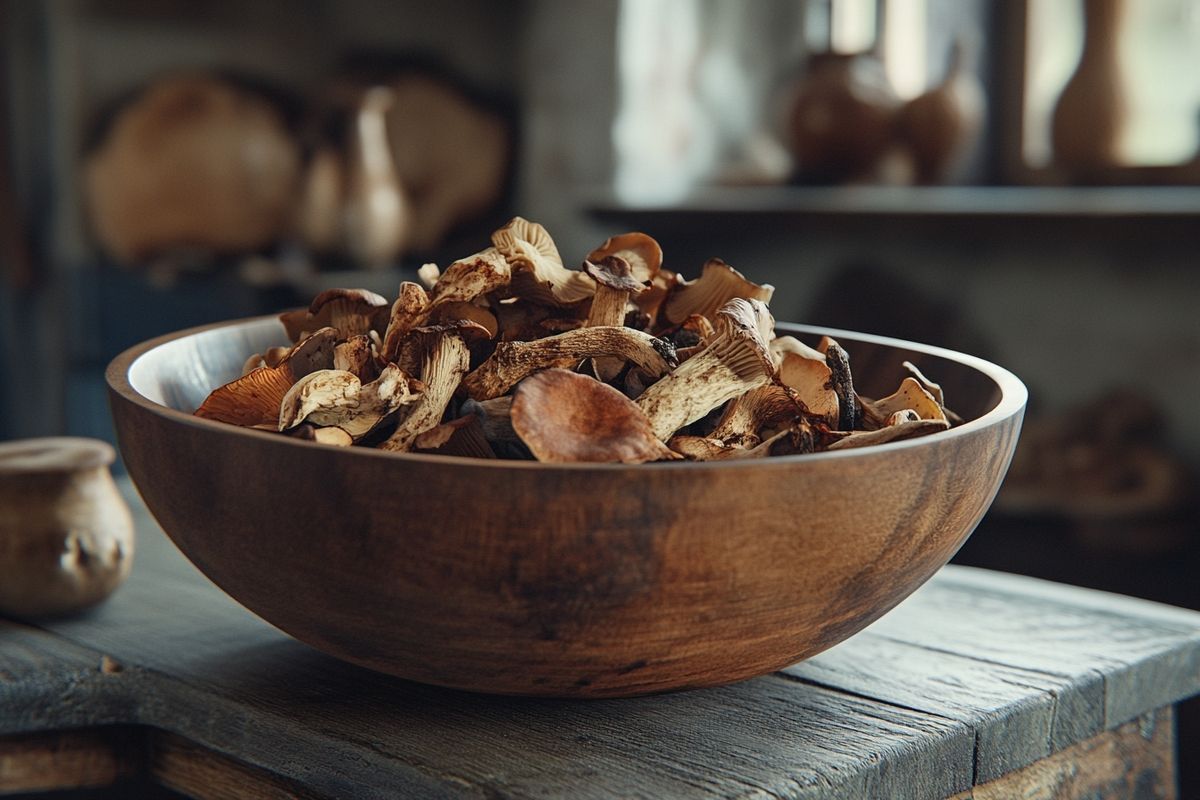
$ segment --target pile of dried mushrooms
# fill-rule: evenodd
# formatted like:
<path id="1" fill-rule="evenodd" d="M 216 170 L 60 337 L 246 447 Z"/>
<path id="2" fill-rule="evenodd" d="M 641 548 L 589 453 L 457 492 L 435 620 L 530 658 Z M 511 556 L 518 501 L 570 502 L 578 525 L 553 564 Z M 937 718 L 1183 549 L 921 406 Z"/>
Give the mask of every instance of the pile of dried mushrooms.
<path id="1" fill-rule="evenodd" d="M 776 336 L 768 305 L 774 287 L 752 283 L 722 260 L 708 260 L 699 277 L 688 282 L 665 267 L 658 242 L 642 232 L 613 237 L 589 254 L 579 270 L 567 268 L 545 228 L 518 217 L 492 235 L 492 247 L 452 263 L 444 272 L 429 263 L 418 272 L 422 284 L 404 281 L 394 304 L 367 290 L 332 289 L 318 295 L 309 308 L 280 315 L 293 346 L 272 348 L 247 360 L 240 378 L 214 390 L 195 413 L 203 417 L 336 445 L 490 458 L 533 458 L 545 462 L 622 462 L 739 459 L 843 449 L 887 442 L 944 430 L 956 419 L 945 407 L 941 389 L 906 362 L 910 374 L 891 396 L 872 401 L 855 393 L 847 351 L 827 336 L 813 348 L 790 336 Z"/>

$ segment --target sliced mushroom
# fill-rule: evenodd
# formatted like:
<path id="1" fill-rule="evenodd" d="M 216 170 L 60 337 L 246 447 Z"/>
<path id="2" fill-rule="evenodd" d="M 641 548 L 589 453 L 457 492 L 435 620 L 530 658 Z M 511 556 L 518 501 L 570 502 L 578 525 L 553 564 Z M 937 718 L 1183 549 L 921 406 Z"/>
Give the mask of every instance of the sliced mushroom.
<path id="1" fill-rule="evenodd" d="M 839 423 L 839 400 L 833 384 L 832 372 L 824 354 L 788 335 L 772 341 L 770 347 L 773 359 L 779 371 L 780 382 L 795 391 L 809 413 L 822 419 L 832 426 Z"/>
<path id="2" fill-rule="evenodd" d="M 608 256 L 618 256 L 629 264 L 634 278 L 640 283 L 650 282 L 658 273 L 663 260 L 663 254 L 659 243 L 648 235 L 640 232 L 631 232 L 610 238 L 588 255 L 586 260 L 596 263 Z"/>
<path id="3" fill-rule="evenodd" d="M 652 332 L 659 332 L 659 327 L 667 327 L 660 324 L 660 313 L 663 305 L 672 292 L 684 284 L 682 278 L 677 274 L 665 268 L 661 268 L 651 281 L 650 287 L 633 300 L 638 309 L 650 318 L 650 328 Z"/>
<path id="4" fill-rule="evenodd" d="M 281 402 L 278 421 L 278 430 L 283 431 L 305 421 L 319 427 L 336 426 L 347 432 L 355 442 L 364 437 L 379 425 L 383 419 L 404 405 L 412 404 L 420 398 L 420 385 L 393 364 L 389 364 L 375 381 L 364 384 L 351 371 L 325 370 L 312 373 L 296 383 Z"/>
<path id="5" fill-rule="evenodd" d="M 369 290 L 334 288 L 320 292 L 306 311 L 285 312 L 279 316 L 290 339 L 294 342 L 298 341 L 307 333 L 325 327 L 336 328 L 341 339 L 367 333 L 375 324 L 381 311 L 388 306 L 385 298 Z"/>
<path id="6" fill-rule="evenodd" d="M 365 334 L 351 338 L 335 346 L 334 353 L 333 369 L 350 372 L 357 376 L 361 381 L 369 381 L 377 377 L 374 360 L 373 344 L 371 338 Z"/>
<path id="7" fill-rule="evenodd" d="M 830 371 L 831 387 L 838 397 L 838 411 L 837 430 L 852 431 L 860 427 L 862 410 L 858 403 L 847 353 L 834 339 L 824 335 L 816 348 L 825 356 L 825 361 Z"/>
<path id="8" fill-rule="evenodd" d="M 418 268 L 418 279 L 423 287 L 428 291 L 432 290 L 436 284 L 440 276 L 440 270 L 436 263 L 427 263 Z"/>
<path id="9" fill-rule="evenodd" d="M 492 443 L 510 443 L 520 441 L 511 425 L 511 408 L 512 398 L 509 394 L 487 400 L 477 401 L 469 398 L 463 402 L 459 412 L 465 416 L 470 415 L 478 418 L 485 438 Z"/>
<path id="10" fill-rule="evenodd" d="M 730 402 L 709 437 L 731 446 L 750 448 L 757 446 L 762 440 L 761 432 L 789 427 L 802 416 L 803 409 L 796 394 L 784 386 L 770 383 L 749 391 Z"/>
<path id="11" fill-rule="evenodd" d="M 929 419 L 911 419 L 911 415 L 901 413 L 894 416 L 897 423 L 871 431 L 856 431 L 828 445 L 826 449 L 832 451 L 874 445 L 916 437 L 948 429 L 949 425 L 945 420 Z"/>
<path id="12" fill-rule="evenodd" d="M 618 391 L 593 379 L 563 369 L 548 369 L 527 378 L 519 384 L 514 394 L 511 412 L 513 428 L 539 461 L 555 463 L 584 462 L 633 464 L 659 460 L 678 460 L 680 456 L 668 448 L 654 435 L 649 421 L 642 410 Z"/>
<path id="13" fill-rule="evenodd" d="M 382 340 L 381 357 L 385 362 L 396 362 L 401 345 L 406 336 L 414 329 L 424 324 L 429 316 L 431 303 L 428 294 L 419 284 L 405 281 L 400 284 L 398 298 L 391 306 L 389 320 Z"/>
<path id="14" fill-rule="evenodd" d="M 347 447 L 353 445 L 353 439 L 349 433 L 336 426 L 319 427 L 306 422 L 282 432 L 288 436 L 300 439 L 338 446 Z"/>
<path id="15" fill-rule="evenodd" d="M 264 353 L 251 355 L 244 364 L 241 375 L 246 375 L 251 371 L 260 367 L 273 367 L 278 365 L 290 352 L 291 348 L 283 346 L 276 346 L 267 349 Z"/>
<path id="16" fill-rule="evenodd" d="M 492 243 L 512 267 L 511 291 L 516 295 L 538 303 L 557 306 L 574 304 L 593 296 L 595 285 L 591 278 L 582 272 L 566 268 L 551 237 L 542 226 L 517 216 L 504 227 L 496 231 L 492 237 Z"/>
<path id="17" fill-rule="evenodd" d="M 677 287 L 666 299 L 663 309 L 664 314 L 669 323 L 678 324 L 692 314 L 698 314 L 711 318 L 731 299 L 737 298 L 758 300 L 764 303 L 770 302 L 775 287 L 768 284 L 759 285 L 747 280 L 743 274 L 719 259 L 711 259 L 704 265 L 701 277 Z"/>
<path id="18" fill-rule="evenodd" d="M 582 359 L 614 356 L 633 363 L 655 377 L 667 374 L 676 363 L 674 348 L 668 342 L 626 327 L 583 328 L 528 342 L 500 342 L 492 356 L 464 379 L 463 386 L 469 396 L 477 400 L 489 399 L 504 394 L 525 377 L 539 370 L 554 367 L 574 368 Z"/>
<path id="19" fill-rule="evenodd" d="M 619 256 L 607 256 L 596 262 L 589 260 L 584 262 L 583 271 L 596 282 L 596 288 L 587 320 L 586 327 L 609 326 L 623 326 L 626 314 L 626 306 L 630 298 L 647 288 L 633 276 L 630 265 L 627 261 Z"/>
<path id="20" fill-rule="evenodd" d="M 467 320 L 477 324 L 487 331 L 487 338 L 494 339 L 498 333 L 499 324 L 495 315 L 488 309 L 470 302 L 452 302 L 435 307 L 430 319 L 436 324 L 443 324 L 456 320 Z"/>
<path id="21" fill-rule="evenodd" d="M 461 332 L 457 330 L 443 330 L 429 337 L 429 344 L 422 362 L 421 379 L 425 386 L 424 392 L 401 420 L 393 433 L 379 445 L 380 449 L 396 452 L 406 452 L 412 449 L 415 438 L 440 424 L 445 411 L 469 366 L 470 356 L 468 347 Z"/>
<path id="22" fill-rule="evenodd" d="M 933 395 L 924 389 L 916 379 L 910 377 L 903 380 L 895 393 L 878 400 L 870 400 L 862 399 L 862 427 L 869 430 L 888 426 L 888 418 L 901 411 L 908 410 L 914 411 L 920 419 L 931 419 L 949 423 L 940 405 Z"/>
<path id="23" fill-rule="evenodd" d="M 438 342 L 446 335 L 456 335 L 462 338 L 468 346 L 489 338 L 488 330 L 474 321 L 463 319 L 454 319 L 438 325 L 425 325 L 411 330 L 401 342 L 395 363 L 405 372 L 424 379 L 423 369 L 429 353 Z"/>
<path id="24" fill-rule="evenodd" d="M 198 409 L 194 412 L 196 416 L 247 427 L 265 426 L 273 430 L 277 423 L 280 405 L 285 395 L 296 381 L 315 371 L 332 368 L 337 332 L 331 328 L 323 328 L 309 336 L 292 348 L 278 365 L 260 367 L 243 376 L 212 391 Z"/>
<path id="25" fill-rule="evenodd" d="M 478 417 L 472 415 L 455 419 L 437 426 L 417 436 L 413 445 L 414 450 L 431 452 L 443 455 L 495 459 L 496 454 L 485 435 Z"/>
<path id="26" fill-rule="evenodd" d="M 704 351 L 690 359 L 642 393 L 637 402 L 651 420 L 655 434 L 661 440 L 666 440 L 682 427 L 703 417 L 718 406 L 767 382 L 774 371 L 767 344 L 760 335 L 761 315 L 771 316 L 760 301 L 737 298 L 726 303 L 716 315 L 717 336 Z"/>
<path id="27" fill-rule="evenodd" d="M 469 302 L 509 285 L 512 278 L 512 269 L 508 261 L 494 246 L 454 262 L 440 276 L 429 294 L 434 307 L 446 303 Z"/>
<path id="28" fill-rule="evenodd" d="M 920 384 L 922 388 L 933 396 L 941 408 L 947 419 L 953 425 L 963 424 L 963 418 L 947 407 L 942 387 L 926 377 L 916 365 L 909 361 L 904 361 L 901 366 Z"/>

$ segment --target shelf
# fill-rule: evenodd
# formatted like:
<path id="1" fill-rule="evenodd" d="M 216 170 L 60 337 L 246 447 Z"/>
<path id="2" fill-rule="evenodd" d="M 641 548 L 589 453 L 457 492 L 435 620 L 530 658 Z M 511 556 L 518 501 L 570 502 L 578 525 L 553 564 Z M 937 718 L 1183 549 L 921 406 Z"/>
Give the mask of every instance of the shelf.
<path id="1" fill-rule="evenodd" d="M 1070 220 L 1147 219 L 1200 221 L 1200 187 L 872 187 L 868 186 L 820 187 L 775 186 L 771 187 L 715 187 L 699 190 L 684 200 L 669 204 L 632 204 L 621 201 L 608 189 L 585 194 L 584 205 L 596 218 L 607 219 L 636 217 L 648 219 L 682 216 L 695 217 L 714 215 L 820 217 L 862 217 L 1019 219 L 1042 218 Z"/>

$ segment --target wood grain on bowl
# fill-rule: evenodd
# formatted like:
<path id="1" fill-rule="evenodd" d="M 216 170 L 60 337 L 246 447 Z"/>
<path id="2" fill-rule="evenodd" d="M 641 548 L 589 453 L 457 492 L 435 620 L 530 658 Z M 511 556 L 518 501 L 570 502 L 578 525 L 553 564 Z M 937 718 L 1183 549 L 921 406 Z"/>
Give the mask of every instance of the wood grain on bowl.
<path id="1" fill-rule="evenodd" d="M 939 381 L 966 423 L 943 434 L 859 450 L 739 462 L 632 465 L 565 465 L 480 460 L 330 447 L 191 417 L 189 406 L 236 369 L 256 346 L 284 336 L 277 320 L 263 318 L 183 332 L 140 345 L 117 357 L 108 372 L 113 413 L 125 461 L 151 511 L 183 552 L 223 590 L 274 625 L 332 655 L 412 680 L 488 692 L 565 696 L 621 696 L 727 683 L 785 667 L 847 638 L 892 608 L 946 563 L 977 524 L 1000 484 L 1015 446 L 1026 390 L 1013 375 L 984 361 L 942 350 L 840 331 L 832 332 L 858 363 L 894 365 L 895 372 L 855 373 L 863 394 L 880 394 L 899 381 L 906 358 Z M 781 325 L 788 332 L 810 339 L 824 331 Z M 207 359 L 201 371 L 188 357 L 200 351 Z"/>

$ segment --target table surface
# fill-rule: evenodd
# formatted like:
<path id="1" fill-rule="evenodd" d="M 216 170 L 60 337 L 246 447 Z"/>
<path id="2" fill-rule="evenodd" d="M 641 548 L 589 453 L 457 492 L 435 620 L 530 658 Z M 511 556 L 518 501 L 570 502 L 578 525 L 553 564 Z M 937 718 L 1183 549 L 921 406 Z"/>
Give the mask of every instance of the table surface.
<path id="1" fill-rule="evenodd" d="M 774 674 L 727 687 L 628 700 L 564 701 L 492 697 L 423 686 L 344 664 L 291 639 L 249 613 L 209 583 L 167 540 L 126 484 L 138 524 L 138 553 L 130 580 L 105 604 L 76 618 L 32 625 L 0 621 L 0 736 L 112 725 L 151 726 L 296 783 L 316 794 L 335 796 L 632 797 L 942 798 L 969 790 L 1200 691 L 1200 613 L 998 573 L 948 566 L 908 600 L 863 632 L 828 652 Z"/>

